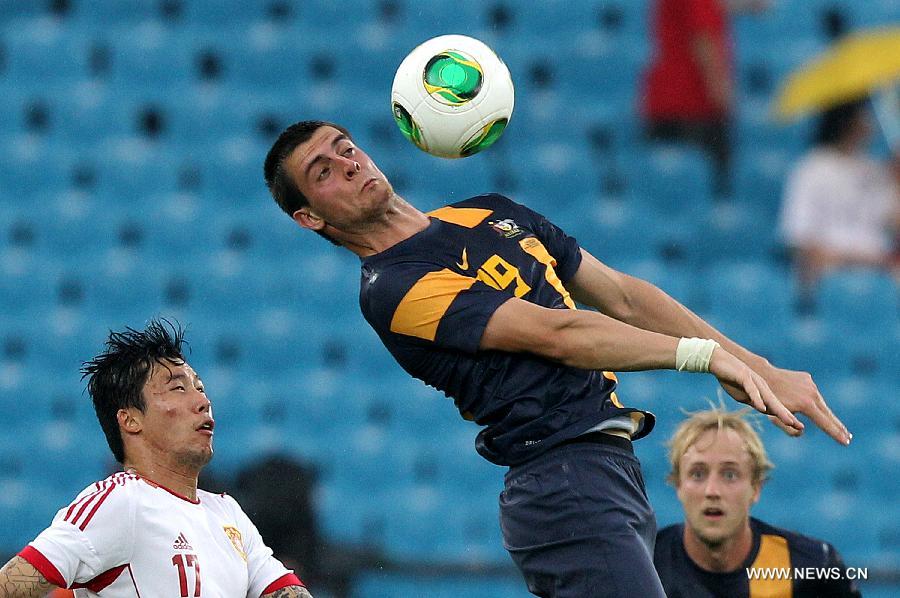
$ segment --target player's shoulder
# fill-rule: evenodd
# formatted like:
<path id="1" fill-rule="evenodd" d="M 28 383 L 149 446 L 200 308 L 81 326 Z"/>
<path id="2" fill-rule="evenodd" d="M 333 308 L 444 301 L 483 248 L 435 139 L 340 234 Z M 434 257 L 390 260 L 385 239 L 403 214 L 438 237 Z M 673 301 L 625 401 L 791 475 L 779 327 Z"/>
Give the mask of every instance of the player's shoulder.
<path id="1" fill-rule="evenodd" d="M 546 217 L 527 206 L 499 193 L 488 193 L 467 198 L 430 213 L 439 218 L 447 212 L 479 212 L 481 216 L 474 219 L 478 223 L 485 222 L 495 227 L 499 224 L 503 232 L 508 232 L 506 226 L 516 227 L 520 225 L 530 227 L 541 223 Z"/>
<path id="2" fill-rule="evenodd" d="M 791 530 L 771 525 L 755 518 L 751 518 L 751 525 L 755 532 L 762 536 L 773 536 L 783 538 L 786 542 L 791 555 L 792 562 L 806 566 L 822 566 L 829 561 L 835 550 L 831 544 L 821 539 L 810 536 Z"/>
<path id="3" fill-rule="evenodd" d="M 683 534 L 683 524 L 677 523 L 659 529 L 656 536 L 656 548 L 657 554 L 667 550 L 671 547 L 682 542 Z"/>
<path id="4" fill-rule="evenodd" d="M 499 193 L 488 193 L 470 197 L 466 199 L 450 204 L 445 207 L 460 209 L 478 209 L 504 212 L 524 210 L 524 206 L 516 202 L 510 198 Z"/>
<path id="5" fill-rule="evenodd" d="M 232 521 L 238 521 L 242 519 L 248 518 L 243 509 L 234 497 L 224 492 L 216 493 L 198 489 L 197 496 L 199 503 L 207 510 L 217 513 L 219 516 Z"/>
<path id="6" fill-rule="evenodd" d="M 201 504 L 214 505 L 223 505 L 229 508 L 237 507 L 238 505 L 237 501 L 231 496 L 224 492 L 212 492 L 197 488 L 197 498 Z"/>
<path id="7" fill-rule="evenodd" d="M 115 493 L 120 496 L 133 492 L 142 482 L 140 477 L 136 474 L 127 472 L 116 472 L 101 480 L 96 481 L 88 485 L 77 495 L 76 500 L 91 495 L 99 493 L 107 494 L 111 495 Z"/>
<path id="8" fill-rule="evenodd" d="M 102 517 L 112 512 L 121 513 L 128 510 L 141 483 L 140 477 L 134 474 L 123 472 L 118 472 L 87 486 L 66 506 L 59 511 L 57 517 L 83 529 L 98 516 Z"/>

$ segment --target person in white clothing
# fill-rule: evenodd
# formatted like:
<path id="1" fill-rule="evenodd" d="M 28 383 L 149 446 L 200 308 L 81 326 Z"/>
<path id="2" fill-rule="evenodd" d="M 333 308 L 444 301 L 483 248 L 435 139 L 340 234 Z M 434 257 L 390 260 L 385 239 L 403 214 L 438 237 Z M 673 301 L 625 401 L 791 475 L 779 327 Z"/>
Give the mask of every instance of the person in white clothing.
<path id="1" fill-rule="evenodd" d="M 866 151 L 874 129 L 866 100 L 858 100 L 837 106 L 824 112 L 819 123 L 814 146 L 795 166 L 787 179 L 780 223 L 785 241 L 792 251 L 802 289 L 808 297 L 821 276 L 834 269 L 850 266 L 861 266 L 888 269 L 896 268 L 895 244 L 900 233 L 900 196 L 897 170 L 900 165 L 900 152 L 895 157 L 894 169 L 870 157 Z"/>
<path id="2" fill-rule="evenodd" d="M 72 503 L 58 511 L 51 525 L 0 570 L 0 597 L 43 597 L 55 587 L 71 588 L 79 597 L 282 598 L 312 598 L 301 580 L 276 559 L 238 503 L 227 495 L 198 490 L 198 474 L 212 457 L 214 426 L 211 405 L 199 376 L 183 358 L 183 329 L 164 321 L 152 320 L 144 331 L 111 332 L 103 352 L 83 367 L 95 410 L 112 452 L 125 469 L 84 489 Z"/>

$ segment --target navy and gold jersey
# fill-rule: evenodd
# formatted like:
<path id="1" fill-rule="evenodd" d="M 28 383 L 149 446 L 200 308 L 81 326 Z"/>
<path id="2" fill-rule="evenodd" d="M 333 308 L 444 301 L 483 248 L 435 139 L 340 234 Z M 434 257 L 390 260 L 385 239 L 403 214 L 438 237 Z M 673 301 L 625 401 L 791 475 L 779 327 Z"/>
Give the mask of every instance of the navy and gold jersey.
<path id="1" fill-rule="evenodd" d="M 668 598 L 856 598 L 860 595 L 840 556 L 831 544 L 793 532 L 774 527 L 754 518 L 749 518 L 754 542 L 747 559 L 736 571 L 725 573 L 708 572 L 696 565 L 686 553 L 683 542 L 684 524 L 669 526 L 659 531 L 655 545 L 654 562 Z"/>
<path id="2" fill-rule="evenodd" d="M 476 441 L 477 451 L 488 460 L 501 465 L 516 465 L 563 441 L 583 433 L 608 418 L 625 415 L 637 424 L 636 438 L 647 434 L 653 426 L 653 415 L 622 406 L 616 395 L 616 378 L 613 373 L 573 368 L 529 354 L 478 350 L 483 332 L 494 310 L 513 296 L 553 309 L 576 309 L 564 285 L 580 267 L 581 255 L 577 241 L 533 211 L 502 196 L 493 194 L 474 197 L 431 212 L 428 228 L 378 254 L 362 259 L 360 302 L 362 312 L 392 355 L 408 373 L 452 397 L 462 416 L 484 426 Z"/>

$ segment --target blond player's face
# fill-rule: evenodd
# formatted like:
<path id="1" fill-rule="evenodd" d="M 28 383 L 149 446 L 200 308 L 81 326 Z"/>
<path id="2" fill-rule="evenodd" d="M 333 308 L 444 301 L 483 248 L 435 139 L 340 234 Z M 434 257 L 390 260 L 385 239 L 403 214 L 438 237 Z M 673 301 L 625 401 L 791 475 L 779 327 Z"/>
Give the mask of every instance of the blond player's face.
<path id="1" fill-rule="evenodd" d="M 348 137 L 333 127 L 323 126 L 316 130 L 308 141 L 298 146 L 286 160 L 287 169 L 300 190 L 309 201 L 309 206 L 295 212 L 294 219 L 302 226 L 313 229 L 320 221 L 341 230 L 352 230 L 381 212 L 393 195 L 393 188 L 371 158 Z"/>
<path id="2" fill-rule="evenodd" d="M 170 455 L 180 464 L 201 467 L 209 461 L 213 452 L 212 445 L 214 421 L 210 402 L 206 396 L 202 382 L 194 370 L 186 363 L 165 361 L 155 364 L 143 391 L 145 408 L 142 419 L 142 435 L 156 453 Z"/>
<path id="3" fill-rule="evenodd" d="M 752 481 L 752 460 L 739 434 L 733 430 L 727 428 L 722 430 L 709 430 L 700 435 L 692 446 L 685 452 L 680 461 L 680 477 L 677 488 L 677 495 L 683 506 L 688 532 L 693 534 L 705 544 L 716 545 L 736 536 L 748 523 L 750 507 L 759 499 L 760 486 Z"/>

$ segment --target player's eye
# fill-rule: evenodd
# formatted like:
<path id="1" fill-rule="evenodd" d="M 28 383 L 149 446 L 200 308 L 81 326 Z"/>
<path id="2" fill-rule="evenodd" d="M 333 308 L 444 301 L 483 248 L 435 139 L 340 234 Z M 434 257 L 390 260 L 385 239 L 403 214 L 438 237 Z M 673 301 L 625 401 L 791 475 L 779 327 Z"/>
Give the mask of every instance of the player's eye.
<path id="1" fill-rule="evenodd" d="M 352 146 L 348 146 L 344 151 L 343 153 L 345 156 L 349 156 L 354 154 L 355 150 L 356 149 Z"/>
<path id="2" fill-rule="evenodd" d="M 329 175 L 330 171 L 330 167 L 324 167 L 319 173 L 319 174 L 317 178 L 319 180 L 324 180 Z"/>
<path id="3" fill-rule="evenodd" d="M 185 389 L 185 387 L 184 386 L 179 384 L 173 387 L 172 390 L 179 391 L 184 391 Z"/>
<path id="4" fill-rule="evenodd" d="M 733 470 L 727 470 L 723 472 L 723 478 L 729 481 L 733 481 L 739 479 L 739 473 Z"/>

